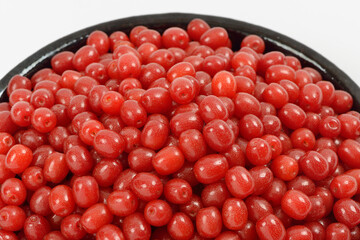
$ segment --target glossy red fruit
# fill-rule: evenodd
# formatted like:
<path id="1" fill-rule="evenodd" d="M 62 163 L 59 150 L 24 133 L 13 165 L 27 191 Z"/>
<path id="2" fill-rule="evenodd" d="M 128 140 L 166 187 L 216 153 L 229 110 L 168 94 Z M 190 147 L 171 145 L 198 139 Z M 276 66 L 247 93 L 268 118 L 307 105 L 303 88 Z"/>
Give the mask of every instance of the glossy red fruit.
<path id="1" fill-rule="evenodd" d="M 98 183 L 97 183 L 95 178 L 91 176 L 83 176 L 75 179 L 75 180 L 72 187 L 74 199 L 76 203 L 76 205 L 82 208 L 88 208 L 98 202 L 99 198 L 99 188 Z"/>
<path id="2" fill-rule="evenodd" d="M 264 140 L 260 138 L 252 138 L 247 145 L 246 150 L 246 156 L 250 163 L 257 166 L 260 165 L 265 165 L 270 162 L 270 161 L 272 157 L 272 152 L 269 144 Z"/>
<path id="3" fill-rule="evenodd" d="M 26 190 L 24 183 L 20 180 L 16 178 L 10 178 L 6 180 L 5 180 L 1 186 L 1 192 L 0 197 L 1 195 L 1 200 L 7 205 L 14 205 L 18 206 L 22 204 L 25 200 L 27 195 Z"/>
<path id="4" fill-rule="evenodd" d="M 21 173 L 31 164 L 33 156 L 32 152 L 29 148 L 25 146 L 20 144 L 17 144 L 12 147 L 9 150 L 6 156 L 5 161 L 5 167 L 12 171 L 13 173 L 17 174 Z"/>
<path id="5" fill-rule="evenodd" d="M 153 121 L 148 121 L 145 125 L 141 133 L 141 144 L 145 147 L 149 148 L 153 150 L 157 150 L 161 149 L 164 145 L 168 137 L 169 133 L 169 127 L 160 121 L 152 120 Z"/>
<path id="6" fill-rule="evenodd" d="M 289 100 L 288 92 L 279 84 L 275 83 L 271 83 L 266 87 L 262 93 L 262 96 L 265 101 L 271 104 L 276 108 L 280 108 L 284 106 Z"/>
<path id="7" fill-rule="evenodd" d="M 306 113 L 298 106 L 294 104 L 290 103 L 288 103 L 281 108 L 278 113 L 278 116 L 282 123 L 283 124 L 287 127 L 293 130 L 300 128 L 305 125 L 306 117 Z"/>
<path id="8" fill-rule="evenodd" d="M 90 153 L 85 147 L 81 146 L 74 146 L 66 152 L 65 159 L 69 169 L 73 173 L 77 175 L 84 175 L 89 172 L 90 172 L 93 167 L 94 163 L 94 161 L 90 154 Z"/>
<path id="9" fill-rule="evenodd" d="M 134 213 L 134 214 L 127 216 L 123 221 L 123 233 L 125 237 L 125 239 L 140 239 L 149 240 L 151 235 L 151 227 L 149 223 L 147 223 L 142 213 Z"/>
<path id="10" fill-rule="evenodd" d="M 222 226 L 222 219 L 221 214 L 217 208 L 213 207 L 207 207 L 209 208 L 204 208 L 199 211 L 196 217 L 196 228 L 199 235 L 205 238 L 214 238 L 220 234 Z"/>
<path id="11" fill-rule="evenodd" d="M 270 203 L 265 199 L 261 197 L 255 196 L 251 196 L 247 198 L 245 202 L 248 210 L 248 216 L 250 221 L 256 222 L 266 215 L 272 214 L 275 212 L 274 211 Z"/>
<path id="12" fill-rule="evenodd" d="M 178 178 L 173 178 L 166 183 L 164 187 L 164 194 L 167 201 L 174 204 L 184 204 L 188 202 L 191 198 L 192 194 L 192 189 L 189 183 L 185 180 Z"/>
<path id="13" fill-rule="evenodd" d="M 141 71 L 141 60 L 135 54 L 131 53 L 126 53 L 124 54 L 123 54 L 118 58 L 117 63 L 118 76 L 120 80 L 127 78 L 136 78 L 140 75 Z"/>
<path id="14" fill-rule="evenodd" d="M 125 142 L 123 137 L 114 131 L 103 129 L 105 130 L 102 130 L 98 131 L 94 138 L 93 145 L 95 150 L 101 155 L 108 158 L 117 158 L 123 151 L 125 147 Z"/>
<path id="15" fill-rule="evenodd" d="M 228 35 L 227 31 L 223 28 L 219 27 L 214 27 L 209 29 L 201 35 L 200 39 L 199 39 L 201 44 L 208 46 L 215 50 L 216 49 L 219 47 L 226 46 L 228 42 Z"/>
<path id="16" fill-rule="evenodd" d="M 182 132 L 179 138 L 179 147 L 181 150 L 186 160 L 190 162 L 195 162 L 206 154 L 207 148 L 205 140 L 202 134 L 199 130 L 194 129 L 190 129 L 183 132 Z"/>
<path id="17" fill-rule="evenodd" d="M 339 199 L 346 198 L 350 198 L 354 196 L 357 193 L 358 189 L 358 185 L 356 180 L 354 177 L 344 174 L 343 174 L 336 176 L 331 182 L 330 186 L 330 190 L 333 196 Z"/>
<path id="18" fill-rule="evenodd" d="M 30 216 L 25 220 L 24 225 L 24 233 L 27 239 L 32 240 L 38 240 L 43 239 L 45 235 L 49 232 L 50 232 L 50 225 L 48 221 L 42 216 L 34 214 Z"/>
<path id="19" fill-rule="evenodd" d="M 254 195 L 259 195 L 263 194 L 272 183 L 274 179 L 273 173 L 268 167 L 264 166 L 257 166 L 255 167 L 250 169 L 249 172 L 251 175 L 254 181 L 255 186 L 254 189 Z"/>
<path id="20" fill-rule="evenodd" d="M 15 232 L 13 231 L 19 231 L 23 228 L 26 217 L 25 213 L 23 209 L 17 206 L 8 205 L 0 209 L 0 215 L 1 219 L 0 222 L 0 226 L 2 230 Z"/>
<path id="21" fill-rule="evenodd" d="M 312 150 L 314 148 L 316 139 L 315 140 L 315 136 L 313 132 L 306 128 L 298 128 L 300 129 L 296 129 L 291 135 L 291 141 L 294 148 L 298 148 L 302 149 L 306 151 Z"/>
<path id="22" fill-rule="evenodd" d="M 125 124 L 139 128 L 143 126 L 146 122 L 147 117 L 146 112 L 146 111 L 142 105 L 138 102 L 134 100 L 126 100 L 123 104 L 120 111 L 120 115 Z"/>
<path id="23" fill-rule="evenodd" d="M 325 179 L 329 174 L 329 165 L 325 158 L 319 153 L 314 151 L 308 151 L 299 161 L 299 166 L 306 176 L 313 180 L 319 181 Z"/>
<path id="24" fill-rule="evenodd" d="M 174 214 L 172 218 L 170 220 L 167 226 L 167 231 L 172 238 L 175 239 L 184 239 L 184 240 L 193 238 L 194 232 L 194 226 L 191 220 L 186 214 L 177 212 L 179 213 Z"/>
<path id="25" fill-rule="evenodd" d="M 203 133 L 206 143 L 214 150 L 220 152 L 226 151 L 234 142 L 235 141 L 235 137 L 232 130 L 230 128 L 228 124 L 222 120 L 220 120 L 216 119 L 206 124 L 203 129 Z"/>
<path id="26" fill-rule="evenodd" d="M 248 114 L 252 114 L 256 116 L 260 116 L 261 111 L 260 102 L 253 96 L 247 93 L 243 93 L 239 92 L 241 93 L 236 93 L 234 98 L 233 99 L 235 106 L 235 111 L 234 113 L 239 119 Z"/>
<path id="27" fill-rule="evenodd" d="M 299 191 L 295 190 L 290 190 L 286 192 L 281 201 L 281 207 L 287 215 L 297 220 L 301 220 L 306 218 L 311 209 L 311 203 L 309 197 L 303 193 Z"/>
<path id="28" fill-rule="evenodd" d="M 256 231 L 258 235 L 258 237 L 262 240 L 284 240 L 286 236 L 286 231 L 284 226 L 280 220 L 275 216 L 275 215 L 271 214 L 269 215 L 264 217 L 259 220 L 256 224 Z"/>
<path id="29" fill-rule="evenodd" d="M 106 205 L 101 203 L 98 203 L 93 205 L 85 211 L 81 218 L 80 222 L 85 231 L 89 233 L 95 233 L 99 231 L 103 226 L 112 222 L 113 218 L 113 216 L 110 211 Z"/>
<path id="30" fill-rule="evenodd" d="M 179 148 L 175 146 L 168 146 L 159 151 L 154 157 L 152 161 L 153 166 L 157 173 L 161 175 L 168 175 L 174 173 L 180 169 L 183 166 L 184 162 L 184 156 Z"/>
<path id="31" fill-rule="evenodd" d="M 338 154 L 341 160 L 342 161 L 350 167 L 355 168 L 360 168 L 360 164 L 358 160 L 357 160 L 360 155 L 360 143 L 354 140 L 350 139 L 345 139 L 340 145 L 338 149 Z"/>
<path id="32" fill-rule="evenodd" d="M 0 133 L 0 154 L 4 154 L 6 155 L 8 151 L 9 151 L 11 147 L 15 145 L 15 140 L 13 136 L 8 133 L 2 132 L 4 133 Z"/>
<path id="33" fill-rule="evenodd" d="M 292 68 L 285 65 L 279 65 L 273 65 L 267 68 L 265 75 L 265 79 L 267 83 L 277 83 L 281 80 L 286 79 L 292 81 L 294 81 L 295 77 L 295 72 Z"/>
<path id="34" fill-rule="evenodd" d="M 192 40 L 199 41 L 202 34 L 207 31 L 211 27 L 203 20 L 198 18 L 194 18 L 196 19 L 191 20 L 187 26 L 187 32 Z"/>
<path id="35" fill-rule="evenodd" d="M 166 201 L 160 200 L 155 200 L 148 202 L 145 207 L 144 216 L 147 222 L 153 226 L 159 227 L 162 226 L 166 225 L 170 220 L 172 216 L 172 211 L 170 206 Z"/>
<path id="36" fill-rule="evenodd" d="M 287 229 L 286 234 L 286 240 L 309 240 L 314 239 L 312 232 L 307 227 L 299 225 L 295 226 L 293 226 Z"/>
<path id="37" fill-rule="evenodd" d="M 85 46 L 81 48 L 75 53 L 75 54 L 72 61 L 73 66 L 79 71 L 81 71 L 85 70 L 86 66 L 93 62 L 94 62 L 98 61 L 99 57 L 99 54 L 95 48 L 91 46 Z"/>
<path id="38" fill-rule="evenodd" d="M 341 223 L 331 223 L 326 229 L 326 239 L 333 240 L 341 240 L 339 239 L 349 240 L 351 239 L 350 232 L 349 228 L 345 225 Z"/>
<path id="39" fill-rule="evenodd" d="M 305 111 L 316 112 L 320 109 L 323 98 L 323 95 L 321 89 L 316 84 L 308 83 L 310 84 L 306 84 L 303 88 L 301 88 L 299 96 L 298 101 L 299 106 L 305 110 Z"/>
<path id="40" fill-rule="evenodd" d="M 226 186 L 232 195 L 238 198 L 243 199 L 245 198 L 254 192 L 255 183 L 250 173 L 243 167 L 239 166 L 235 166 L 227 171 L 225 177 Z"/>
<path id="41" fill-rule="evenodd" d="M 234 198 L 228 198 L 224 203 L 222 207 L 222 219 L 224 224 L 228 229 L 233 230 L 239 230 L 243 228 L 247 222 L 248 216 L 248 212 L 245 204 L 242 200 Z"/>
<path id="42" fill-rule="evenodd" d="M 297 175 L 299 171 L 299 167 L 298 163 L 294 158 L 284 155 L 280 155 L 273 160 L 271 164 L 271 168 L 275 176 L 280 179 L 286 181 L 290 181 L 294 179 Z"/>
<path id="43" fill-rule="evenodd" d="M 30 210 L 35 213 L 43 216 L 47 216 L 51 214 L 51 210 L 49 204 L 49 199 L 51 188 L 47 186 L 43 186 L 36 190 L 31 197 L 29 202 Z"/>
<path id="44" fill-rule="evenodd" d="M 201 192 L 201 201 L 203 206 L 208 207 L 213 206 L 219 208 L 221 208 L 226 200 L 230 197 L 230 193 L 227 189 L 226 184 L 222 182 L 215 182 L 217 183 L 210 184 L 205 187 Z"/>
<path id="45" fill-rule="evenodd" d="M 335 97 L 331 105 L 330 105 L 334 110 L 337 114 L 345 113 L 351 109 L 353 104 L 353 100 L 351 95 L 348 93 L 342 90 L 334 90 L 336 91 L 334 93 Z"/>
<path id="46" fill-rule="evenodd" d="M 358 191 L 355 193 L 358 194 L 360 193 L 360 187 L 359 189 L 360 181 L 360 170 L 358 169 L 351 169 L 353 170 L 346 171 L 345 174 L 349 175 L 355 178 L 357 182 L 358 187 Z"/>
<path id="47" fill-rule="evenodd" d="M 116 226 L 111 224 L 107 224 L 100 228 L 98 232 L 96 234 L 96 239 L 99 240 L 115 239 L 116 240 L 125 240 L 124 234 L 120 228 Z"/>
<path id="48" fill-rule="evenodd" d="M 49 196 L 49 204 L 50 208 L 54 214 L 63 217 L 70 215 L 73 211 L 75 207 L 75 202 L 71 188 L 65 185 L 58 185 L 52 189 Z"/>
<path id="49" fill-rule="evenodd" d="M 87 39 L 87 45 L 89 45 L 95 47 L 99 54 L 104 54 L 108 52 L 110 45 L 110 41 L 106 33 L 98 30 L 92 32 Z"/>
<path id="50" fill-rule="evenodd" d="M 66 162 L 65 156 L 63 153 L 55 152 L 53 153 L 52 153 L 46 158 L 43 169 L 44 174 L 44 178 L 48 181 L 54 183 L 59 183 L 63 180 L 64 180 L 68 173 L 70 171 Z"/>
<path id="51" fill-rule="evenodd" d="M 343 198 L 345 199 L 341 199 L 334 204 L 333 211 L 336 220 L 346 225 L 350 228 L 354 227 L 360 223 L 360 207 L 357 202 L 353 200 L 348 198 Z"/>
<path id="52" fill-rule="evenodd" d="M 173 47 L 178 47 L 184 49 L 186 48 L 189 42 L 189 38 L 188 33 L 184 30 L 180 28 L 176 27 L 171 27 L 166 30 L 165 31 L 162 36 L 162 42 L 164 46 L 164 47 L 168 48 Z"/>
<path id="53" fill-rule="evenodd" d="M 132 191 L 136 196 L 142 200 L 147 201 L 155 200 L 156 199 L 160 197 L 163 191 L 163 185 L 159 178 L 155 175 L 150 173 L 146 173 L 142 172 L 143 173 L 138 173 L 132 180 L 130 185 Z"/>
<path id="54" fill-rule="evenodd" d="M 142 104 L 148 113 L 164 113 L 162 114 L 168 113 L 171 108 L 171 103 L 172 101 L 170 93 L 168 90 L 160 87 L 154 87 L 147 90 L 142 94 L 141 101 Z"/>
<path id="55" fill-rule="evenodd" d="M 265 49 L 265 44 L 263 40 L 263 39 L 256 35 L 247 35 L 243 40 L 242 38 L 241 47 L 249 47 L 258 53 L 263 53 Z"/>
<path id="56" fill-rule="evenodd" d="M 212 87 L 212 93 L 216 96 L 223 96 L 231 98 L 235 95 L 237 88 L 236 81 L 232 73 L 231 73 L 227 71 L 220 71 L 214 75 L 211 85 Z"/>
<path id="57" fill-rule="evenodd" d="M 220 119 L 225 121 L 228 119 L 229 115 L 228 111 L 225 106 L 225 105 L 221 100 L 221 99 L 216 96 L 210 95 L 211 96 L 206 96 L 201 102 L 199 106 L 200 114 L 201 118 L 207 123 L 215 119 Z"/>
<path id="58" fill-rule="evenodd" d="M 223 155 L 217 154 L 211 154 L 213 155 L 208 155 L 203 157 L 196 162 L 194 166 L 194 173 L 197 180 L 202 183 L 207 184 L 213 183 L 218 181 L 223 178 L 228 170 L 228 163 L 226 159 Z"/>
<path id="59" fill-rule="evenodd" d="M 107 201 L 107 205 L 112 214 L 116 215 L 117 216 L 124 217 L 129 215 L 135 212 L 138 206 L 138 200 L 136 196 L 132 191 L 128 190 L 118 190 L 114 191 L 108 196 Z"/>

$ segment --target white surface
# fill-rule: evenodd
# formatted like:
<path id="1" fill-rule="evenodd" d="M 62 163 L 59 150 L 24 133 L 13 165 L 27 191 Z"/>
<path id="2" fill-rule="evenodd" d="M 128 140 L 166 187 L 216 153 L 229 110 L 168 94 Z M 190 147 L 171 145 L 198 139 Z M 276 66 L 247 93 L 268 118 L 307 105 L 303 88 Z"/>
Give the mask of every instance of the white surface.
<path id="1" fill-rule="evenodd" d="M 111 0 L 107 1 L 94 0 L 64 0 L 60 1 L 38 0 L 29 1 L 25 0 L 0 0 L 0 78 L 25 58 L 49 43 L 61 37 L 88 26 L 115 19 L 131 16 L 154 13 L 177 12 L 187 12 L 221 16 L 236 19 L 263 26 L 282 33 L 303 43 L 320 53 L 338 66 L 360 85 L 360 17 L 358 4 L 356 0 L 337 1 L 311 1 L 307 0 L 299 1 L 225 1 L 198 1 L 194 0 L 164 1 Z"/>

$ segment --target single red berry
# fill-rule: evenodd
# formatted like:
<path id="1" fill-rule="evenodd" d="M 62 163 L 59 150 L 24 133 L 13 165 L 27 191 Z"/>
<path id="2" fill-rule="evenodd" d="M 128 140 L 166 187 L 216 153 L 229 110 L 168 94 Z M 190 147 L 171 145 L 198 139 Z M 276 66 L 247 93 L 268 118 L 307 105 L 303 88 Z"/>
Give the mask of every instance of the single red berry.
<path id="1" fill-rule="evenodd" d="M 344 198 L 337 201 L 334 205 L 333 209 L 333 213 L 337 221 L 338 221 L 346 225 L 350 228 L 354 227 L 360 223 L 360 207 L 357 202 L 353 200 L 348 198 Z"/>
<path id="2" fill-rule="evenodd" d="M 167 231 L 172 238 L 175 239 L 190 239 L 193 237 L 194 233 L 194 227 L 193 223 L 189 217 L 184 213 L 178 212 L 173 215 L 169 222 L 167 226 Z"/>
<path id="3" fill-rule="evenodd" d="M 52 212 L 57 215 L 63 217 L 70 215 L 73 211 L 75 207 L 75 202 L 71 188 L 65 185 L 58 185 L 52 189 L 49 196 L 49 205 Z"/>
<path id="4" fill-rule="evenodd" d="M 235 166 L 227 171 L 225 177 L 226 186 L 232 195 L 238 198 L 243 199 L 245 198 L 254 192 L 255 183 L 250 173 L 243 167 L 239 166 Z"/>
<path id="5" fill-rule="evenodd" d="M 159 178 L 155 175 L 150 173 L 141 172 L 143 173 L 138 173 L 132 180 L 130 186 L 131 184 L 131 189 L 136 196 L 142 200 L 147 201 L 158 199 L 161 195 L 163 191 L 163 185 Z"/>
<path id="6" fill-rule="evenodd" d="M 242 200 L 234 198 L 228 198 L 222 207 L 222 219 L 224 224 L 228 229 L 233 230 L 239 230 L 243 228 L 247 222 L 248 215 L 248 211 L 245 204 Z"/>
<path id="7" fill-rule="evenodd" d="M 311 202 L 308 196 L 301 192 L 296 190 L 288 190 L 283 197 L 281 201 L 281 207 L 284 212 L 291 217 L 297 220 L 301 220 L 306 218 L 311 209 Z"/>
<path id="8" fill-rule="evenodd" d="M 196 228 L 199 235 L 205 238 L 214 238 L 220 234 L 222 227 L 222 218 L 221 214 L 217 208 L 213 207 L 207 207 L 209 208 L 204 208 L 199 211 L 196 217 Z"/>
<path id="9" fill-rule="evenodd" d="M 168 175 L 174 173 L 180 169 L 183 166 L 184 162 L 184 156 L 179 148 L 175 146 L 167 146 L 169 147 L 165 147 L 158 152 L 154 157 L 152 161 L 153 166 L 157 173 L 161 175 Z"/>
<path id="10" fill-rule="evenodd" d="M 211 27 L 203 20 L 198 18 L 194 18 L 196 19 L 191 20 L 187 26 L 187 32 L 192 40 L 199 41 L 202 34 L 207 31 Z"/>
<path id="11" fill-rule="evenodd" d="M 101 203 L 98 203 L 93 205 L 84 212 L 81 218 L 80 222 L 85 231 L 89 233 L 95 233 L 99 231 L 103 226 L 108 224 L 112 222 L 113 218 L 113 216 L 110 211 L 106 205 Z"/>
<path id="12" fill-rule="evenodd" d="M 272 214 L 270 214 L 260 219 L 256 224 L 256 231 L 258 235 L 261 240 L 269 239 L 270 240 L 281 239 L 281 240 L 285 239 L 286 233 L 285 227 L 278 217 Z"/>
<path id="13" fill-rule="evenodd" d="M 265 165 L 270 162 L 270 161 L 272 157 L 272 151 L 269 144 L 264 140 L 260 138 L 252 138 L 247 145 L 246 150 L 246 156 L 250 163 L 254 165 Z"/>
<path id="14" fill-rule="evenodd" d="M 27 167 L 31 164 L 33 157 L 32 151 L 27 147 L 23 145 L 19 144 L 17 144 L 12 147 L 11 147 L 6 156 L 5 161 L 5 167 L 13 172 L 13 173 L 18 174 L 22 173 Z"/>
<path id="15" fill-rule="evenodd" d="M 126 217 L 123 221 L 123 232 L 126 240 L 127 239 L 139 239 L 150 240 L 151 232 L 151 227 L 149 223 L 147 223 L 142 213 L 133 213 L 133 214 Z"/>
<path id="16" fill-rule="evenodd" d="M 144 216 L 146 220 L 150 225 L 158 227 L 163 226 L 164 226 L 169 222 L 172 217 L 172 210 L 170 206 L 166 201 L 160 200 L 155 200 L 148 202 L 145 207 Z"/>

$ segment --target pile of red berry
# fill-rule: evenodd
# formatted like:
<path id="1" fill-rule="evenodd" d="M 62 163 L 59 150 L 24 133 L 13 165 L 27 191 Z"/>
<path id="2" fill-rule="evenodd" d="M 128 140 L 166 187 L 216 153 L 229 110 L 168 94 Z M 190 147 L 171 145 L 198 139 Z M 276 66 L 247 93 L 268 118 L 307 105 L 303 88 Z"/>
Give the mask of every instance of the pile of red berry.
<path id="1" fill-rule="evenodd" d="M 265 52 L 265 43 L 259 36 L 250 35 L 242 39 L 240 50 L 233 52 L 227 31 L 220 27 L 211 27 L 201 19 L 194 19 L 188 25 L 186 31 L 177 27 L 168 28 L 162 33 L 140 25 L 132 29 L 129 36 L 119 30 L 109 36 L 101 31 L 92 31 L 87 40 L 87 44 L 74 53 L 67 51 L 56 54 L 51 61 L 52 68 L 44 68 L 29 78 L 17 75 L 12 78 L 7 89 L 9 102 L 0 103 L 0 239 L 57 240 L 67 239 L 128 240 L 171 239 L 179 240 L 202 239 L 231 240 L 360 240 L 360 113 L 351 110 L 354 99 L 346 92 L 336 89 L 313 68 L 303 67 L 297 58 L 277 51 Z"/>

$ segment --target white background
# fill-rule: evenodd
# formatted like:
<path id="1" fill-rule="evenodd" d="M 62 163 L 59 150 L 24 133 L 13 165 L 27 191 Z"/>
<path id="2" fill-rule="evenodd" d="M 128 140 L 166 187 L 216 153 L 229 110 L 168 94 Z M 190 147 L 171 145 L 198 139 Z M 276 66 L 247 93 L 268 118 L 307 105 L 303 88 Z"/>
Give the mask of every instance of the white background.
<path id="1" fill-rule="evenodd" d="M 285 1 L 272 0 L 268 1 L 250 0 L 226 1 L 228 0 L 214 1 L 209 0 L 205 1 L 190 0 L 172 1 L 102 0 L 62 0 L 58 1 L 44 0 L 0 0 L 0 79 L 11 69 L 24 59 L 42 47 L 61 37 L 91 25 L 120 18 L 144 14 L 174 12 L 183 12 L 198 13 L 226 17 L 244 21 L 263 26 L 282 33 L 299 41 L 312 48 L 320 53 L 338 66 L 360 85 L 360 17 L 358 4 L 356 0 L 330 1 L 317 0 Z"/>

